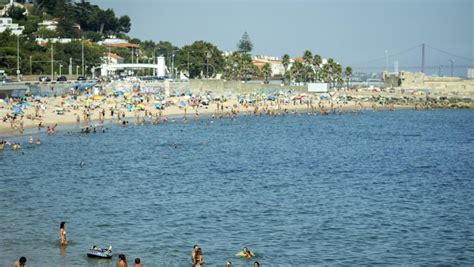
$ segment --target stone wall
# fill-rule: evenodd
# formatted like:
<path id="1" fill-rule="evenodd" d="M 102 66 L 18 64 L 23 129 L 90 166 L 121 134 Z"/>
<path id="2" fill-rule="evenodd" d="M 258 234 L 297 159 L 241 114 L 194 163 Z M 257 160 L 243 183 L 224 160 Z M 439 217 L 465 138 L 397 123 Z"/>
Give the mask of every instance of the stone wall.
<path id="1" fill-rule="evenodd" d="M 403 89 L 427 89 L 437 94 L 446 95 L 448 94 L 453 95 L 457 95 L 474 96 L 474 80 L 467 80 L 457 77 L 438 77 L 426 76 L 422 73 L 415 73 L 402 71 L 398 73 L 383 73 L 384 80 L 386 88 L 397 87 Z"/>
<path id="2" fill-rule="evenodd" d="M 239 94 L 252 93 L 258 91 L 262 89 L 289 89 L 294 90 L 300 92 L 307 92 L 307 86 L 282 86 L 279 84 L 248 83 L 244 83 L 240 81 L 209 80 L 203 80 L 193 79 L 189 81 L 189 86 L 190 90 L 194 93 L 204 93 L 207 91 L 211 91 L 214 93 L 235 93 Z"/>

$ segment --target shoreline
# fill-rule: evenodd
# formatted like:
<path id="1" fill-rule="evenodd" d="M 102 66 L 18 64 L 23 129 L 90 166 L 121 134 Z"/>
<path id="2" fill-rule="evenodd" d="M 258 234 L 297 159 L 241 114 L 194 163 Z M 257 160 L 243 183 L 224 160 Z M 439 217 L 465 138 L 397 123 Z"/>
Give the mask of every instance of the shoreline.
<path id="1" fill-rule="evenodd" d="M 289 113 L 315 113 L 326 115 L 335 112 L 341 113 L 365 110 L 363 111 L 404 110 L 411 109 L 415 110 L 438 109 L 474 108 L 473 103 L 456 103 L 431 105 L 414 103 L 392 103 L 384 106 L 375 101 L 354 101 L 338 102 L 327 100 L 311 101 L 311 104 L 298 101 L 292 101 L 284 103 L 279 103 L 266 101 L 258 104 L 243 105 L 235 99 L 224 101 L 212 101 L 206 106 L 201 105 L 192 107 L 188 105 L 184 107 L 175 104 L 181 102 L 179 97 L 169 98 L 165 100 L 175 103 L 161 110 L 156 109 L 150 100 L 139 104 L 144 108 L 138 112 L 125 109 L 123 100 L 107 97 L 103 98 L 101 103 L 95 103 L 97 107 L 90 109 L 83 106 L 89 100 L 81 95 L 71 110 L 70 106 L 64 108 L 67 97 L 47 97 L 41 98 L 41 112 L 33 107 L 25 108 L 21 122 L 21 127 L 11 128 L 12 122 L 0 121 L 0 136 L 5 137 L 15 137 L 33 135 L 45 133 L 45 129 L 36 130 L 41 122 L 43 128 L 55 126 L 71 128 L 75 125 L 81 128 L 106 122 L 110 125 L 122 120 L 137 124 L 145 121 L 153 123 L 157 119 L 159 124 L 170 118 L 183 118 L 192 119 L 196 114 L 208 116 L 232 116 L 269 114 L 274 115 Z M 0 111 L 10 111 L 13 105 L 0 105 Z M 63 115 L 56 114 L 56 108 L 61 108 L 65 111 Z M 87 124 L 82 116 L 86 111 L 89 114 Z M 39 112 L 40 118 L 30 118 Z M 105 113 L 104 117 L 97 113 Z"/>

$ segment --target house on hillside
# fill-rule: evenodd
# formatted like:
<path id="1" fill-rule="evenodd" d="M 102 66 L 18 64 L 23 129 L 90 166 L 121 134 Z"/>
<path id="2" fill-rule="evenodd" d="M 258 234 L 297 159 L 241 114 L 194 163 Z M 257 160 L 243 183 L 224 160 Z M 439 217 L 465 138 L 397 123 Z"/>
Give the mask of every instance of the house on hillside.
<path id="1" fill-rule="evenodd" d="M 114 53 L 110 53 L 109 51 L 104 59 L 108 64 L 123 64 L 124 62 L 124 58 Z"/>
<path id="2" fill-rule="evenodd" d="M 12 18 L 6 17 L 0 17 L 0 32 L 3 32 L 7 30 L 10 30 L 12 34 L 16 35 L 20 35 L 22 34 L 24 29 L 25 29 L 24 26 L 19 26 L 18 24 L 12 23 Z"/>
<path id="3" fill-rule="evenodd" d="M 40 29 L 44 29 L 50 31 L 55 31 L 57 30 L 58 22 L 57 20 L 44 20 L 40 23 L 38 23 L 38 28 Z"/>

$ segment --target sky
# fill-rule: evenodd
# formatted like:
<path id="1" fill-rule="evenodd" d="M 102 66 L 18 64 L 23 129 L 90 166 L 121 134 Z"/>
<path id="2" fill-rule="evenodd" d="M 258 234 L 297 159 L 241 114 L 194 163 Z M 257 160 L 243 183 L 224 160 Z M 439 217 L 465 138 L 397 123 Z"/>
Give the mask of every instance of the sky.
<path id="1" fill-rule="evenodd" d="M 425 63 L 428 72 L 438 72 L 441 64 L 442 73 L 448 71 L 452 59 L 459 70 L 466 71 L 464 66 L 474 64 L 474 0 L 91 0 L 91 3 L 96 4 L 103 8 L 111 8 L 119 15 L 129 15 L 132 21 L 132 29 L 129 35 L 143 40 L 168 41 L 179 47 L 201 39 L 215 44 L 221 51 L 231 51 L 236 49 L 236 44 L 246 30 L 254 45 L 253 55 L 281 56 L 286 53 L 292 57 L 301 56 L 306 49 L 325 58 L 331 57 L 344 66 L 351 65 L 361 70 L 375 68 L 385 68 L 387 64 L 392 71 L 397 60 L 400 68 L 420 68 L 422 51 L 421 44 L 425 43 Z"/>

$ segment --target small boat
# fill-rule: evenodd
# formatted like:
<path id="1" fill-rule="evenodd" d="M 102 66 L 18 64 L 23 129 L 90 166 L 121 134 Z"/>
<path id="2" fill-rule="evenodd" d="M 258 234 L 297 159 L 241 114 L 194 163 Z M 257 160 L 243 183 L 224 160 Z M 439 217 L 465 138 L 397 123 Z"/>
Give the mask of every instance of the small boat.
<path id="1" fill-rule="evenodd" d="M 104 258 L 108 259 L 112 258 L 113 254 L 112 253 L 112 246 L 108 246 L 110 247 L 108 249 L 102 248 L 99 247 L 94 245 L 94 246 L 91 247 L 87 253 L 88 258 L 89 257 Z"/>

